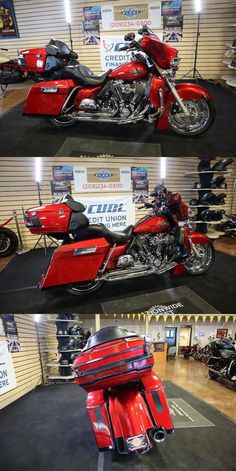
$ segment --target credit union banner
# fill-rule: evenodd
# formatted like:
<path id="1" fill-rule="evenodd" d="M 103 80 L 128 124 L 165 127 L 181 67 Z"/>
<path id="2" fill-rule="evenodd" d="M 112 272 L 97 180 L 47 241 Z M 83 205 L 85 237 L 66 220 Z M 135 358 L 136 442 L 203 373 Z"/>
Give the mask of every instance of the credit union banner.
<path id="1" fill-rule="evenodd" d="M 100 197 L 77 198 L 86 208 L 85 213 L 89 220 L 91 224 L 104 224 L 108 228 L 113 231 L 117 231 L 121 230 L 125 228 L 129 225 L 135 223 L 135 205 L 133 204 L 133 200 L 132 195 L 128 196 Z"/>
<path id="2" fill-rule="evenodd" d="M 0 395 L 1 395 L 17 387 L 14 368 L 11 355 L 8 349 L 8 346 L 7 341 L 1 341 L 0 344 Z"/>

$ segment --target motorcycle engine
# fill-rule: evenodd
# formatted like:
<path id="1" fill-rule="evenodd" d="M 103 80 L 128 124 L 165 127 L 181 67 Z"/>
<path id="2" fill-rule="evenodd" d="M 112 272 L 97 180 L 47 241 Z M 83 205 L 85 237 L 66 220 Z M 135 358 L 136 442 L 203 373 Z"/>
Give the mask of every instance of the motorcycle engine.
<path id="1" fill-rule="evenodd" d="M 115 81 L 106 89 L 103 92 L 96 100 L 83 100 L 80 104 L 80 110 L 89 111 L 94 113 L 98 112 L 108 116 L 122 119 L 126 119 L 133 114 L 136 109 L 142 110 L 146 102 L 146 96 L 145 94 L 146 86 L 144 82 L 132 82 L 126 83 L 122 81 Z"/>
<path id="2" fill-rule="evenodd" d="M 143 265 L 147 266 L 151 269 L 160 269 L 167 265 L 169 261 L 173 254 L 173 245 L 175 241 L 175 237 L 170 234 L 164 234 L 152 235 L 148 234 L 146 235 L 142 235 L 137 237 L 134 247 L 131 250 L 131 254 L 133 258 L 134 262 L 134 266 L 139 265 Z"/>

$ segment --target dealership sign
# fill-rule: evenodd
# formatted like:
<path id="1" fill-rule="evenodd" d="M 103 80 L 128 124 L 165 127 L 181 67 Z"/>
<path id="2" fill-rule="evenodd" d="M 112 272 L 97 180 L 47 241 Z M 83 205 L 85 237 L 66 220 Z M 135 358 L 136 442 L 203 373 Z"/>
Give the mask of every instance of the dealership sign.
<path id="1" fill-rule="evenodd" d="M 0 395 L 1 395 L 17 387 L 15 374 L 11 355 L 8 349 L 8 346 L 7 341 L 1 341 L 0 344 Z"/>
<path id="2" fill-rule="evenodd" d="M 81 198 L 77 199 L 86 207 L 85 215 L 86 214 L 91 224 L 103 224 L 109 229 L 114 231 L 118 231 L 123 229 L 130 225 L 135 223 L 135 207 L 132 200 L 132 195 L 130 196 L 99 197 L 94 198 L 90 197 L 86 198 Z"/>
<path id="3" fill-rule="evenodd" d="M 103 30 L 107 31 L 124 30 L 130 29 L 134 30 L 140 29 L 143 25 L 147 25 L 151 28 L 159 28 L 161 25 L 161 2 L 144 2 L 142 3 L 138 3 L 131 6 L 127 4 L 125 5 L 103 5 L 101 10 L 102 16 L 102 24 Z"/>
<path id="4" fill-rule="evenodd" d="M 108 192 L 117 191 L 132 191 L 131 178 L 131 167 L 92 167 L 80 166 L 78 167 L 74 167 L 74 174 L 75 190 L 78 192 L 102 192 L 110 191 Z"/>

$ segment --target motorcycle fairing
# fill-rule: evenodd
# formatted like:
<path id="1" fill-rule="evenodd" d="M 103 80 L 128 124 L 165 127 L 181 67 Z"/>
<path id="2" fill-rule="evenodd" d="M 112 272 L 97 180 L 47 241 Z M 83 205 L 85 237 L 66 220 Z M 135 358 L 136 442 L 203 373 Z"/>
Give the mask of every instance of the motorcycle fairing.
<path id="1" fill-rule="evenodd" d="M 97 445 L 100 451 L 114 448 L 114 446 L 108 412 L 107 405 L 104 395 L 104 390 L 99 390 L 88 393 L 86 404 L 86 408 L 88 412 L 93 429 Z"/>
<path id="2" fill-rule="evenodd" d="M 179 95 L 182 100 L 199 100 L 203 98 L 207 99 L 209 101 L 213 102 L 214 100 L 212 95 L 205 89 L 196 84 L 190 83 L 184 83 L 182 84 L 175 84 L 175 88 Z M 171 106 L 176 100 L 171 91 L 166 94 L 165 101 L 165 109 L 163 114 L 156 122 L 156 128 L 160 130 L 169 130 L 169 115 Z"/>
<path id="3" fill-rule="evenodd" d="M 154 422 L 156 427 L 162 427 L 167 431 L 172 432 L 174 429 L 170 414 L 168 405 L 166 397 L 164 391 L 164 387 L 160 379 L 156 375 L 153 371 L 149 375 L 145 376 L 141 379 L 147 404 L 151 412 L 152 416 Z"/>
<path id="4" fill-rule="evenodd" d="M 70 244 L 63 245 L 56 249 L 53 254 L 45 275 L 43 276 L 39 286 L 42 289 L 54 286 L 86 281 L 96 279 L 101 266 L 110 247 L 110 245 L 104 237 L 99 239 L 94 239 L 77 242 Z"/>
<path id="5" fill-rule="evenodd" d="M 51 81 L 38 83 L 32 85 L 25 103 L 23 111 L 23 115 L 40 115 L 57 116 L 61 114 L 61 110 L 69 94 L 76 85 L 76 82 L 73 80 L 57 80 Z"/>
<path id="6" fill-rule="evenodd" d="M 138 441 L 141 435 L 143 438 L 143 444 L 140 445 L 139 452 L 146 452 L 152 447 L 147 432 L 154 428 L 154 424 L 149 413 L 147 405 L 140 391 L 132 383 L 109 391 L 108 402 L 109 415 L 116 444 L 119 453 L 124 454 L 130 453 L 129 446 L 129 439 L 137 437 Z"/>

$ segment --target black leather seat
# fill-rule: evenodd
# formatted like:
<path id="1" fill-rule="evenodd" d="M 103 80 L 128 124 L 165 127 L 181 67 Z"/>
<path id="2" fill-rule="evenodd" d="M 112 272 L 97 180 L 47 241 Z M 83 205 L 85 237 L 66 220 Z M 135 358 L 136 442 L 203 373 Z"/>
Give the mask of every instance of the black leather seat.
<path id="1" fill-rule="evenodd" d="M 113 232 L 109 230 L 106 226 L 102 224 L 97 224 L 99 225 L 89 225 L 89 227 L 85 229 L 78 232 L 76 240 L 83 240 L 88 239 L 99 238 L 104 237 L 107 241 L 113 245 L 114 243 L 119 244 L 127 242 L 131 239 L 132 234 L 134 226 L 131 225 L 126 228 L 122 231 L 118 232 Z"/>
<path id="2" fill-rule="evenodd" d="M 236 359 L 236 352 L 232 350 L 220 350 L 221 357 L 227 359 L 233 357 L 235 357 Z"/>
<path id="3" fill-rule="evenodd" d="M 83 204 L 72 199 L 68 198 L 66 202 L 64 203 L 74 212 L 84 212 L 86 208 L 85 207 Z"/>
<path id="4" fill-rule="evenodd" d="M 77 65 L 79 66 L 73 67 L 65 67 L 61 70 L 59 72 L 61 80 L 62 79 L 72 79 L 76 81 L 79 85 L 84 86 L 90 87 L 103 85 L 107 81 L 109 73 L 112 71 L 110 70 L 109 70 L 103 74 L 98 76 L 91 74 L 86 74 L 85 75 L 83 66 Z"/>

